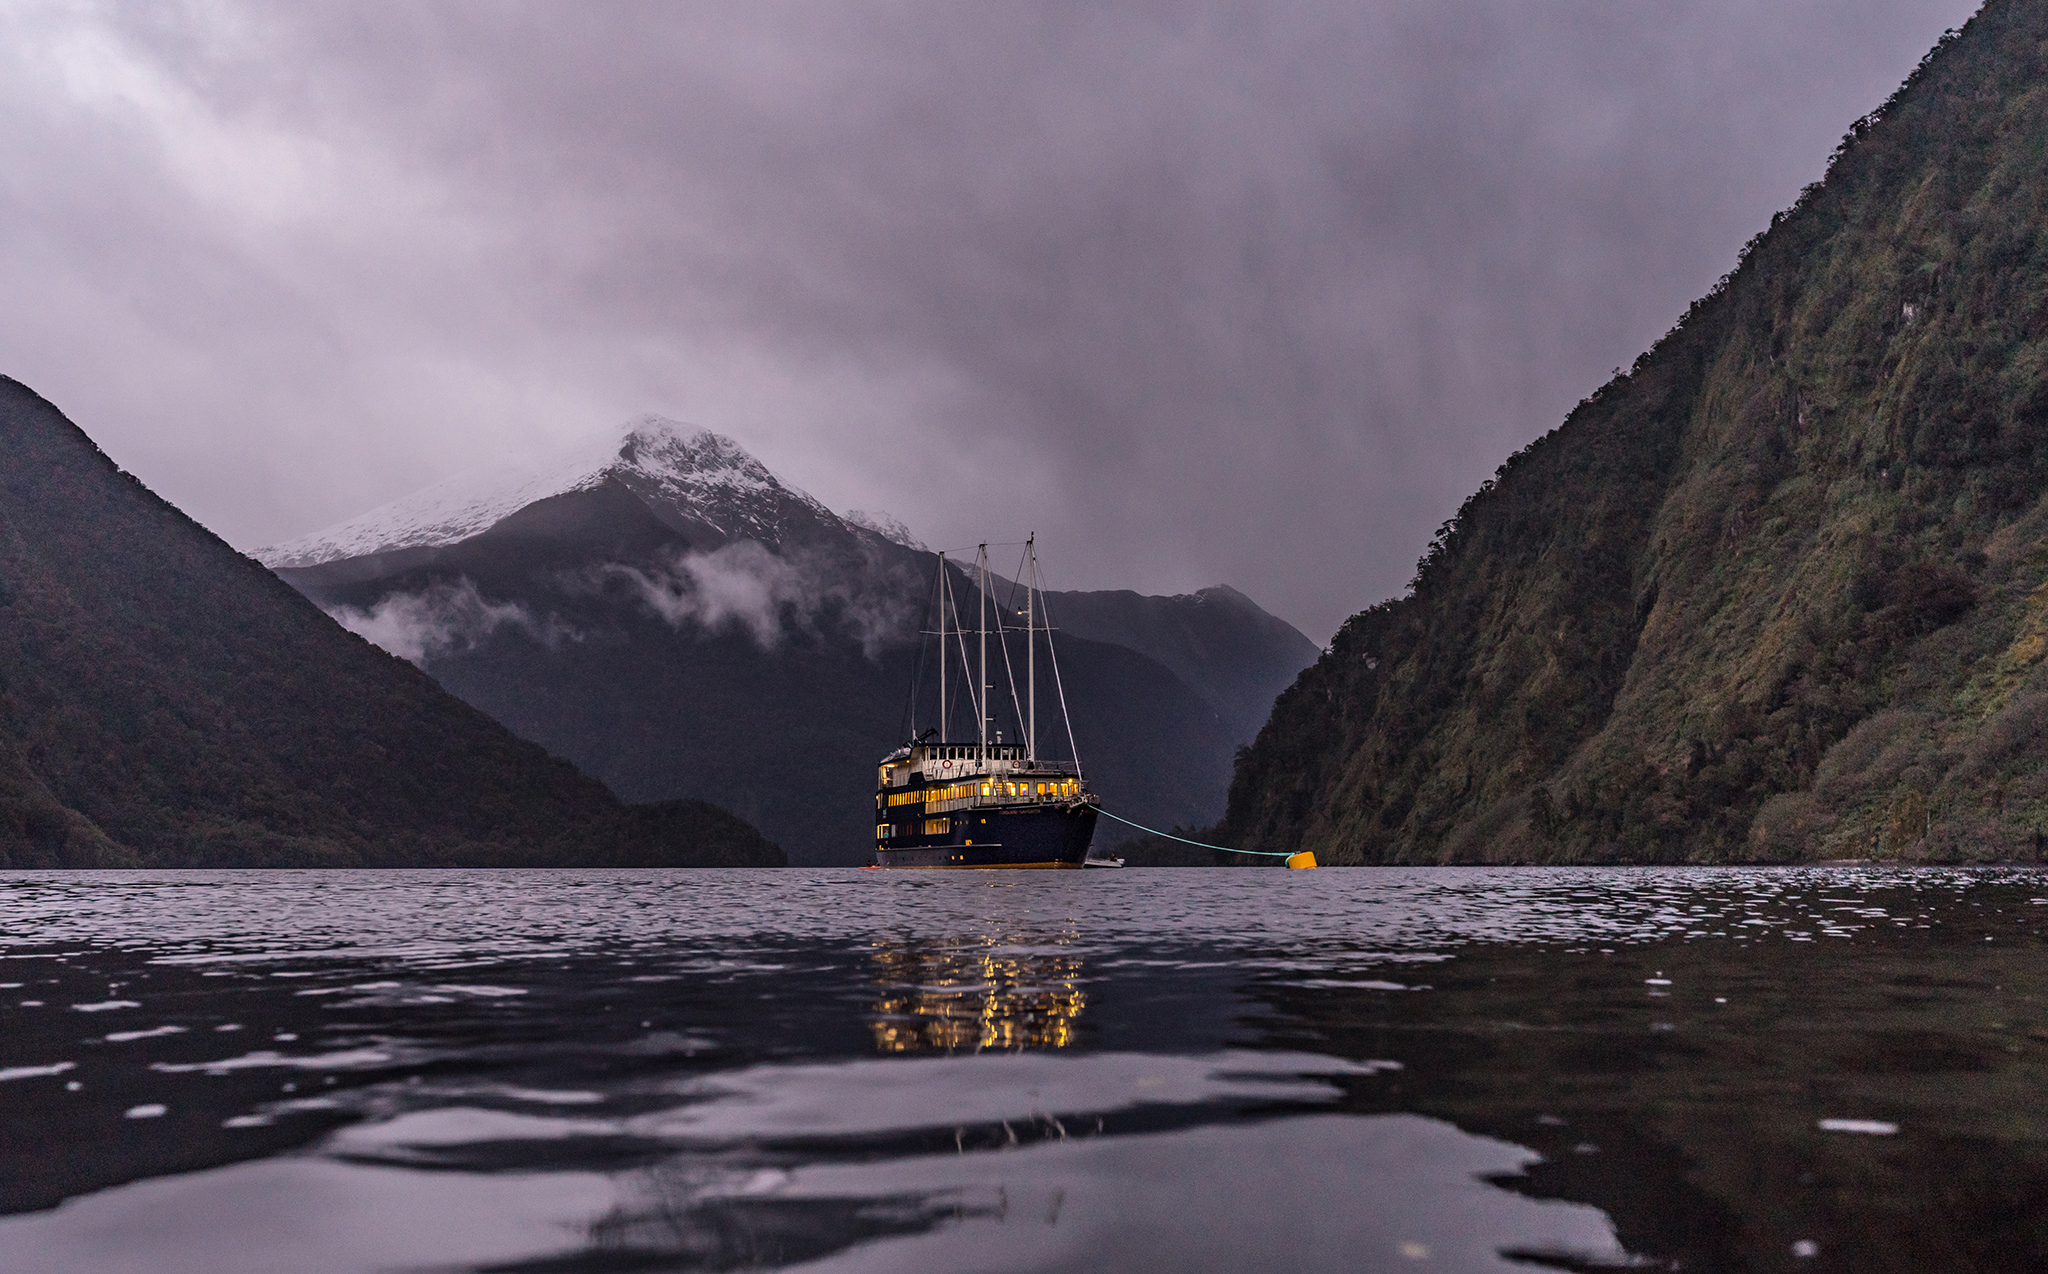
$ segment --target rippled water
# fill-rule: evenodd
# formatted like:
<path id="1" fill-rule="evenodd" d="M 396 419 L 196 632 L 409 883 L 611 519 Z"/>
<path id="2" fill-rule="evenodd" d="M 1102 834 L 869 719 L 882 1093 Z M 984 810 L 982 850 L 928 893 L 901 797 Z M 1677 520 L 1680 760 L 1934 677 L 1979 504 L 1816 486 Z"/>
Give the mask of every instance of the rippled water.
<path id="1" fill-rule="evenodd" d="M 730 1270 L 801 1265 L 822 1270 L 2034 1270 L 2048 1267 L 2047 876 L 2029 871 L 1833 870 L 1348 870 L 945 874 L 864 872 L 0 873 L 0 1268 L 9 1271 Z"/>

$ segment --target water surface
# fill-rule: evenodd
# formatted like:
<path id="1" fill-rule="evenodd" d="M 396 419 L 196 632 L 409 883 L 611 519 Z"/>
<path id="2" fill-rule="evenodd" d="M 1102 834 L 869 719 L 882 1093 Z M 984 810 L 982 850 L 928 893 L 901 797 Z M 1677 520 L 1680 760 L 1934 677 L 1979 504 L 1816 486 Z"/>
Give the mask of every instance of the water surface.
<path id="1" fill-rule="evenodd" d="M 1768 870 L 1433 869 L 962 874 L 831 871 L 0 873 L 0 1270 L 38 1271 L 815 1270 L 2033 1270 L 2048 1267 L 2048 1011 L 2042 997 L 2048 874 L 1840 868 Z"/>

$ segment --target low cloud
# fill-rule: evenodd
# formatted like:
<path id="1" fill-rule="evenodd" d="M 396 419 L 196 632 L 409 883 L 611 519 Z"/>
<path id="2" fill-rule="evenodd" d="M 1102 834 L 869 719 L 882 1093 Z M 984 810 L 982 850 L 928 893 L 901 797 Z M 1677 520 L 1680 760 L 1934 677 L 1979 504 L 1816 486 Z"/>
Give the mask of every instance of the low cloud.
<path id="1" fill-rule="evenodd" d="M 624 581 L 653 613 L 672 626 L 744 630 L 763 650 L 776 650 L 792 632 L 816 633 L 829 624 L 857 639 L 868 659 L 910 634 L 916 615 L 918 589 L 910 571 L 869 558 L 850 559 L 840 554 L 775 553 L 754 541 L 742 540 L 709 552 L 687 551 L 652 569 L 613 564 L 600 569 L 603 579 Z"/>
<path id="2" fill-rule="evenodd" d="M 440 583 L 418 593 L 398 593 L 382 598 L 367 610 L 343 605 L 326 612 L 345 628 L 393 654 L 422 667 L 433 657 L 471 649 L 503 627 L 516 627 L 549 646 L 576 635 L 553 616 L 541 621 L 520 603 L 487 601 L 468 578 L 454 583 Z"/>

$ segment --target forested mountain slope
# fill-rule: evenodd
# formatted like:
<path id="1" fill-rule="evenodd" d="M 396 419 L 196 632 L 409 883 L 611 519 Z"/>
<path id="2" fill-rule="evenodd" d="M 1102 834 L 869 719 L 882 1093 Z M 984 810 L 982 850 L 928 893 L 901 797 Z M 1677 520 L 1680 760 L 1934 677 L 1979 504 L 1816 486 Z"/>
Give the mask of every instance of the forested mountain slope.
<path id="1" fill-rule="evenodd" d="M 0 867 L 154 865 L 644 865 L 782 862 L 783 854 L 740 819 L 700 801 L 624 807 L 600 784 L 465 705 L 413 667 L 344 630 L 257 562 L 242 556 L 121 471 L 51 405 L 17 382 L 0 377 Z"/>
<path id="2" fill-rule="evenodd" d="M 2048 3 L 1995 0 L 1943 41 L 1892 99 L 1852 129 L 1824 178 L 1748 246 L 1736 270 L 1631 369 L 1582 402 L 1561 427 L 1511 458 L 1444 528 L 1419 566 L 1411 594 L 1353 616 L 1320 660 L 1288 690 L 1236 773 L 1223 834 L 1250 848 L 1310 847 L 1326 861 L 1755 861 L 1819 857 L 2036 858 L 2048 823 L 2048 199 Z"/>

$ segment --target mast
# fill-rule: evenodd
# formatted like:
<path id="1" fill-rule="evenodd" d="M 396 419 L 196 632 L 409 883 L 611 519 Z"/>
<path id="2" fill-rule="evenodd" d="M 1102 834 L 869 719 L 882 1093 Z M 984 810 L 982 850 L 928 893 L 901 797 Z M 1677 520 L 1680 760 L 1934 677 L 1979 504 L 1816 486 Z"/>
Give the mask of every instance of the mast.
<path id="1" fill-rule="evenodd" d="M 947 599 L 946 554 L 942 550 L 938 555 L 938 563 L 940 587 L 938 644 L 939 662 L 939 737 L 942 744 L 948 731 L 948 718 L 946 708 L 946 672 L 947 650 L 945 644 Z"/>
<path id="2" fill-rule="evenodd" d="M 1035 538 L 1034 531 L 1026 540 L 1027 570 L 1027 599 L 1026 613 L 1027 621 L 1027 723 L 1026 727 L 1027 761 L 1036 764 L 1035 737 L 1035 602 L 1036 580 Z"/>
<path id="3" fill-rule="evenodd" d="M 975 714 L 981 721 L 981 760 L 989 759 L 989 547 L 981 544 L 975 556 L 975 570 L 981 581 L 979 601 L 981 605 L 981 622 L 978 626 L 981 632 L 981 698 Z"/>

